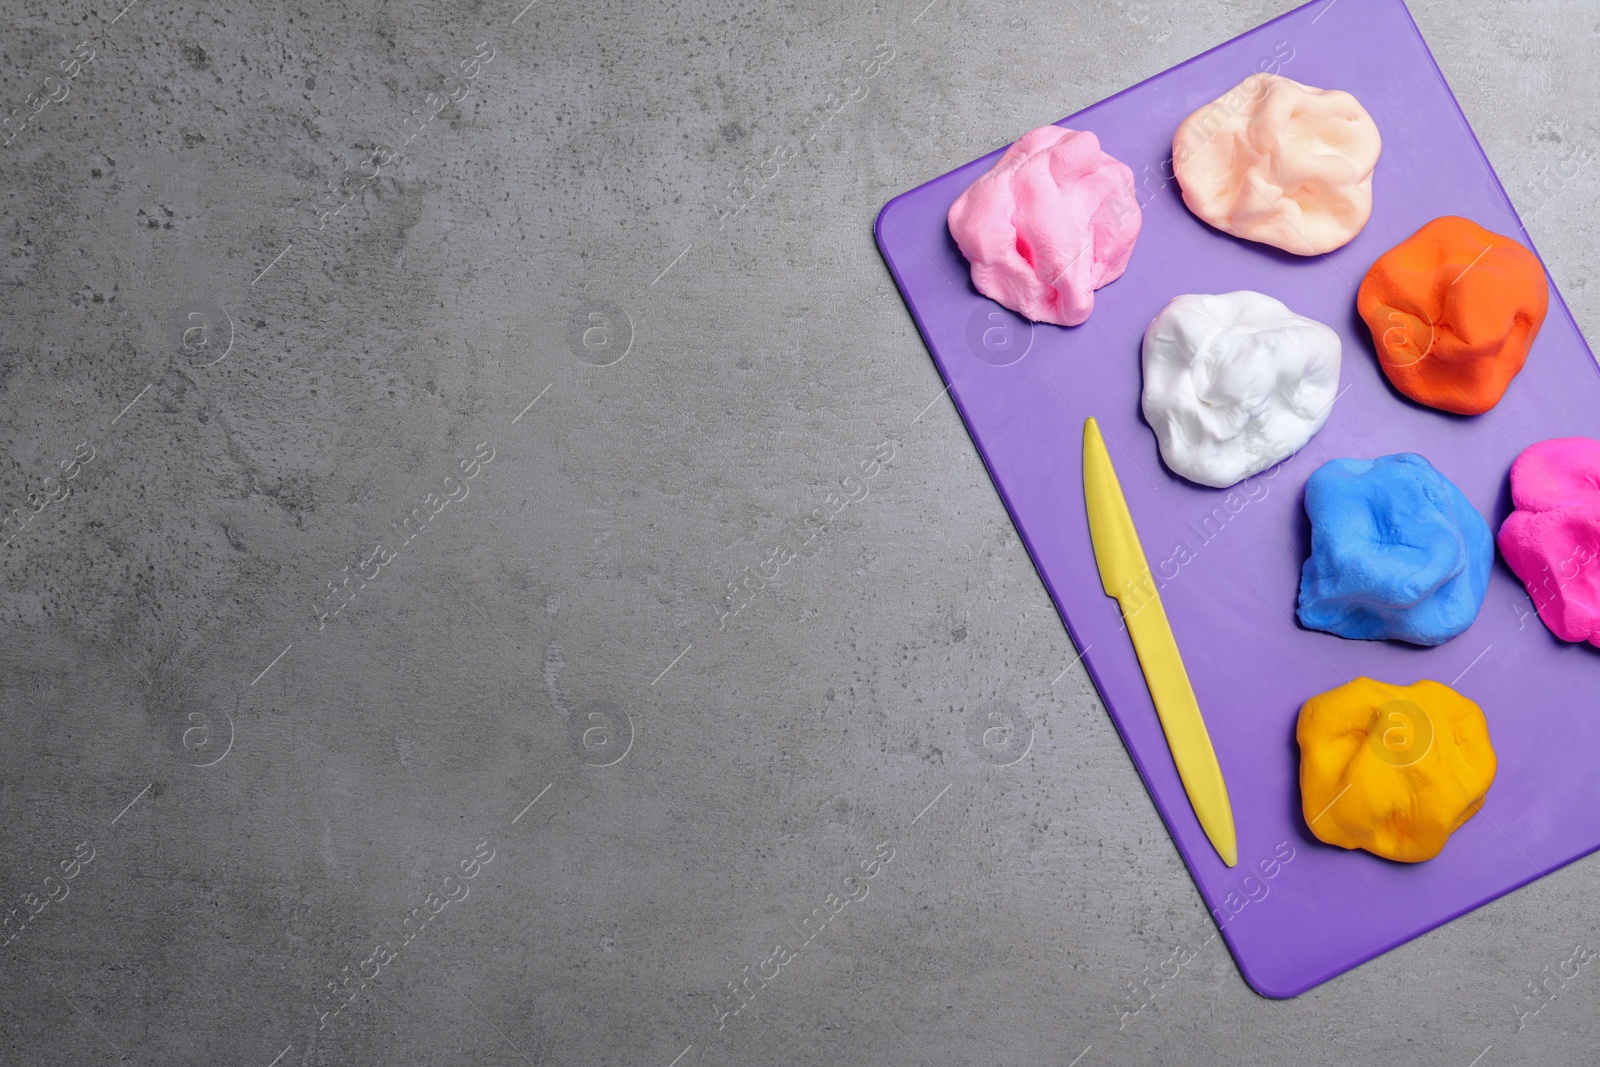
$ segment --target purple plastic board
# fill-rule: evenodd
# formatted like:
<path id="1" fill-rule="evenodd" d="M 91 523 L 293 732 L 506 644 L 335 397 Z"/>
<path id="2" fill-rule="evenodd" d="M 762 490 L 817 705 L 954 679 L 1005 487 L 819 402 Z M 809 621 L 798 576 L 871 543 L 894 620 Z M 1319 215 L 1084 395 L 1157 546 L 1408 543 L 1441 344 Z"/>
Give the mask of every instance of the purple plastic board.
<path id="1" fill-rule="evenodd" d="M 1490 414 L 1465 419 L 1411 404 L 1386 383 L 1355 307 L 1355 290 L 1373 260 L 1435 216 L 1457 213 L 1531 245 L 1409 14 L 1399 0 L 1341 0 L 1304 6 L 1061 122 L 1091 132 L 1142 181 L 1143 228 L 1125 276 L 1097 293 L 1094 313 L 1081 327 L 1032 326 L 977 294 L 944 220 L 955 197 L 991 166 L 1001 149 L 892 200 L 878 216 L 877 242 L 990 473 L 1150 793 L 1245 977 L 1263 995 L 1288 998 L 1600 847 L 1599 652 L 1556 640 L 1535 617 L 1529 596 L 1499 558 L 1480 617 L 1466 633 L 1438 648 L 1350 641 L 1300 628 L 1294 620 L 1298 579 L 1310 536 L 1301 501 L 1306 476 L 1328 458 L 1416 451 L 1428 457 L 1497 528 L 1510 510 L 1507 469 L 1522 448 L 1551 436 L 1600 436 L 1600 373 L 1558 292 L 1525 369 Z M 1343 342 L 1342 394 L 1325 427 L 1299 455 L 1227 492 L 1198 487 L 1169 474 L 1139 410 L 1142 330 L 1173 295 L 1257 289 L 1338 330 Z M 1405 685 L 1425 676 L 1454 686 L 1484 707 L 1500 764 L 1484 808 L 1430 862 L 1407 866 L 1317 843 L 1300 813 L 1295 722 L 1302 701 L 1361 674 Z M 1308 260 L 1210 230 L 1186 210 L 1166 165 L 1180 119 L 1264 67 L 1310 85 L 1351 91 L 1369 110 L 1384 137 L 1371 221 L 1351 244 Z M 1089 538 L 1081 485 L 1081 425 L 1088 414 L 1100 421 L 1229 784 L 1238 829 L 1239 867 L 1226 869 L 1205 838 L 1182 789 L 1116 604 L 1101 589 Z"/>

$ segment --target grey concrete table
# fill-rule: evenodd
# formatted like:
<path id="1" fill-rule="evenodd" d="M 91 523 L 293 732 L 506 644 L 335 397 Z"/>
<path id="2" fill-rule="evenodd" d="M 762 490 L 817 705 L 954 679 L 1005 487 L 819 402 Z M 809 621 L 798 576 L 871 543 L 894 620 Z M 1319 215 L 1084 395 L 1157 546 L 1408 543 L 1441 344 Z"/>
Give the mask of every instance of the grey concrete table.
<path id="1" fill-rule="evenodd" d="M 869 225 L 887 198 L 1278 14 L 1283 0 L 1070 6 L 1047 3 L 419 3 L 9 0 L 0 16 L 4 271 L 0 297 L 0 528 L 4 946 L 0 1060 L 7 1064 L 919 1064 L 1592 1063 L 1597 986 L 1586 959 L 1600 865 L 1585 860 L 1288 1003 L 1260 999 L 1239 978 L 1069 643 L 875 250 Z M 1596 12 L 1578 0 L 1468 6 L 1418 0 L 1416 16 L 1584 328 L 1595 329 Z"/>

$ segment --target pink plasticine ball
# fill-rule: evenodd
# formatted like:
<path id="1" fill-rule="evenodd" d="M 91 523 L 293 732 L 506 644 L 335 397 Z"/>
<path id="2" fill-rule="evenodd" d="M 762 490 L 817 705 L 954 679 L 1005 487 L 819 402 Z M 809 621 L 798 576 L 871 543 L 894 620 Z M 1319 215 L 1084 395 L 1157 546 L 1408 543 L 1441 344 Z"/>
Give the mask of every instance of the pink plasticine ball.
<path id="1" fill-rule="evenodd" d="M 1546 440 L 1529 447 L 1514 461 L 1509 475 L 1515 509 L 1503 524 L 1497 538 L 1500 551 L 1515 574 L 1524 582 L 1542 621 L 1557 636 L 1566 641 L 1586 641 L 1600 647 L 1600 441 L 1579 437 Z"/>
<path id="2" fill-rule="evenodd" d="M 1094 133 L 1047 126 L 1026 133 L 1005 151 L 992 169 L 961 194 L 948 213 L 949 230 L 971 266 L 971 280 L 978 291 L 1007 308 L 1034 321 L 1074 327 L 1089 318 L 1095 291 L 1123 274 L 1142 224 L 1131 169 L 1102 151 Z"/>

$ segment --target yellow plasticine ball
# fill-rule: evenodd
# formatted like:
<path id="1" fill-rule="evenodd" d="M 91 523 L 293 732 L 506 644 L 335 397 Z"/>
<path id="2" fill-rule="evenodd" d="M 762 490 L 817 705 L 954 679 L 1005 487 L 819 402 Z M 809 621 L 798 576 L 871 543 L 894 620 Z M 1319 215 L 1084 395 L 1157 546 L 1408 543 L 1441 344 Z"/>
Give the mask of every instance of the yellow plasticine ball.
<path id="1" fill-rule="evenodd" d="M 1361 677 L 1311 698 L 1301 707 L 1296 734 L 1301 753 L 1302 814 L 1319 840 L 1348 849 L 1362 848 L 1386 859 L 1416 863 L 1439 855 L 1450 835 L 1480 809 L 1498 767 L 1484 715 L 1477 704 L 1447 686 L 1427 679 L 1405 687 Z"/>

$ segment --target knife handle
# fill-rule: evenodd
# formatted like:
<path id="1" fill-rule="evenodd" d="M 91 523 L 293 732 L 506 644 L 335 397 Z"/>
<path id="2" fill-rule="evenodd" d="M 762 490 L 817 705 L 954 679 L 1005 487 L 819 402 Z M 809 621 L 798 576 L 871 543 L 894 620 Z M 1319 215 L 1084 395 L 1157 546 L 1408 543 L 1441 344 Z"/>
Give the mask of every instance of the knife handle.
<path id="1" fill-rule="evenodd" d="M 1224 778 L 1172 631 L 1148 570 L 1137 587 L 1153 590 L 1151 595 L 1136 600 L 1117 598 L 1176 767 L 1198 819 L 1214 847 L 1229 867 L 1237 865 L 1237 849 L 1235 825 Z"/>

